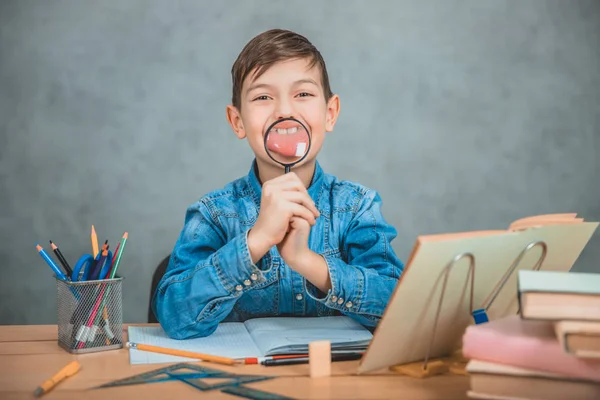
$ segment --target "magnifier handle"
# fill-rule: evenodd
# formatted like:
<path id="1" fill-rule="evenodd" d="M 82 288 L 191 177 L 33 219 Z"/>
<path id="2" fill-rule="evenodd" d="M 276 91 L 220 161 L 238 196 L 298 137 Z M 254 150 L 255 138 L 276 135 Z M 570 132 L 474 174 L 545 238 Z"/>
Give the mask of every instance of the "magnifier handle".
<path id="1" fill-rule="evenodd" d="M 286 174 L 290 172 L 291 167 L 286 165 L 285 168 L 285 172 Z"/>

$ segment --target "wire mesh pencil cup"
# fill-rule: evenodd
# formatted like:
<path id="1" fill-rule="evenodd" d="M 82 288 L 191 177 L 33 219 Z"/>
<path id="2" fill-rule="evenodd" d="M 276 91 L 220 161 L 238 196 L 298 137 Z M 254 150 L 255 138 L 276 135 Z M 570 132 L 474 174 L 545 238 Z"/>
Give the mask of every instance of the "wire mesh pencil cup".
<path id="1" fill-rule="evenodd" d="M 118 277 L 113 279 L 97 280 L 77 282 L 66 281 L 56 278 L 57 292 L 58 343 L 63 348 L 71 353 L 88 353 L 123 348 L 122 297 L 122 278 Z"/>

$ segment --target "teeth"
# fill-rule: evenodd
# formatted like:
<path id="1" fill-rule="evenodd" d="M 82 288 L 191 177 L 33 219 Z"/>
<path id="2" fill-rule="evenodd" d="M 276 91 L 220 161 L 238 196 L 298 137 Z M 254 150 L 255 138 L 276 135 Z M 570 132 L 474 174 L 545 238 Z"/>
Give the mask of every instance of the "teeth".
<path id="1" fill-rule="evenodd" d="M 275 128 L 276 133 L 283 135 L 289 134 L 293 134 L 297 132 L 298 128 L 296 127 L 295 127 L 287 129 Z"/>

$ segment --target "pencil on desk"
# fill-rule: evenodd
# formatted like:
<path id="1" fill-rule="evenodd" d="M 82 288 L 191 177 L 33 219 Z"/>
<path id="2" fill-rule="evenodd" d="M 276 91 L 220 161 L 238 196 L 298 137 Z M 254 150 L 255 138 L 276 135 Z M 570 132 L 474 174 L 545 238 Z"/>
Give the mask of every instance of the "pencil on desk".
<path id="1" fill-rule="evenodd" d="M 281 366 L 285 365 L 308 364 L 310 359 L 307 355 L 307 357 L 287 358 L 282 358 L 266 359 L 260 363 L 264 366 Z M 331 362 L 345 361 L 358 360 L 362 358 L 363 353 L 342 353 L 338 354 L 331 354 Z"/>
<path id="2" fill-rule="evenodd" d="M 150 345 L 134 343 L 135 342 L 127 342 L 126 347 L 135 349 L 140 350 L 171 355 L 189 358 L 199 359 L 199 360 L 217 363 L 221 364 L 228 365 L 240 364 L 241 362 L 231 358 L 224 357 L 181 350 L 175 349 L 166 348 Z"/>
<path id="3" fill-rule="evenodd" d="M 36 398 L 46 393 L 51 390 L 59 383 L 66 378 L 72 376 L 78 372 L 81 367 L 78 361 L 72 361 L 52 377 L 44 382 L 35 390 L 34 395 Z"/>
<path id="4" fill-rule="evenodd" d="M 304 354 L 298 354 L 280 355 L 260 357 L 250 357 L 239 359 L 243 364 L 249 365 L 256 364 L 260 364 L 266 360 L 281 359 L 304 358 L 310 356 L 306 353 Z"/>

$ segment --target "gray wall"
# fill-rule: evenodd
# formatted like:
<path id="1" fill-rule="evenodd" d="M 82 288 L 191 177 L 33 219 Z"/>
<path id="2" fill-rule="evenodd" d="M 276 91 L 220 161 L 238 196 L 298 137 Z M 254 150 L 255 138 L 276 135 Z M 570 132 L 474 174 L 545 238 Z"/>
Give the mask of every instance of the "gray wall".
<path id="1" fill-rule="evenodd" d="M 280 1 L 26 1 L 1 0 L 0 9 L 0 324 L 56 323 L 55 288 L 50 269 L 35 252 L 36 241 L 49 248 L 49 238 L 58 243 L 72 263 L 84 252 L 90 252 L 89 229 L 94 223 L 101 241 L 108 238 L 114 245 L 125 230 L 131 234 L 120 270 L 124 277 L 124 317 L 127 322 L 145 322 L 152 271 L 170 251 L 182 227 L 185 208 L 203 194 L 247 173 L 253 155 L 245 142 L 237 140 L 225 120 L 225 107 L 230 98 L 230 68 L 239 51 L 252 36 L 272 27 L 284 27 L 307 35 L 321 50 L 328 64 L 333 89 L 341 96 L 342 110 L 336 130 L 329 136 L 319 161 L 328 172 L 378 189 L 383 197 L 385 217 L 400 231 L 393 247 L 405 261 L 418 234 L 507 227 L 512 220 L 534 214 L 575 211 L 587 219 L 600 221 L 600 1 L 306 1 L 292 3 Z M 575 266 L 575 271 L 600 271 L 600 236 L 597 232 Z"/>

